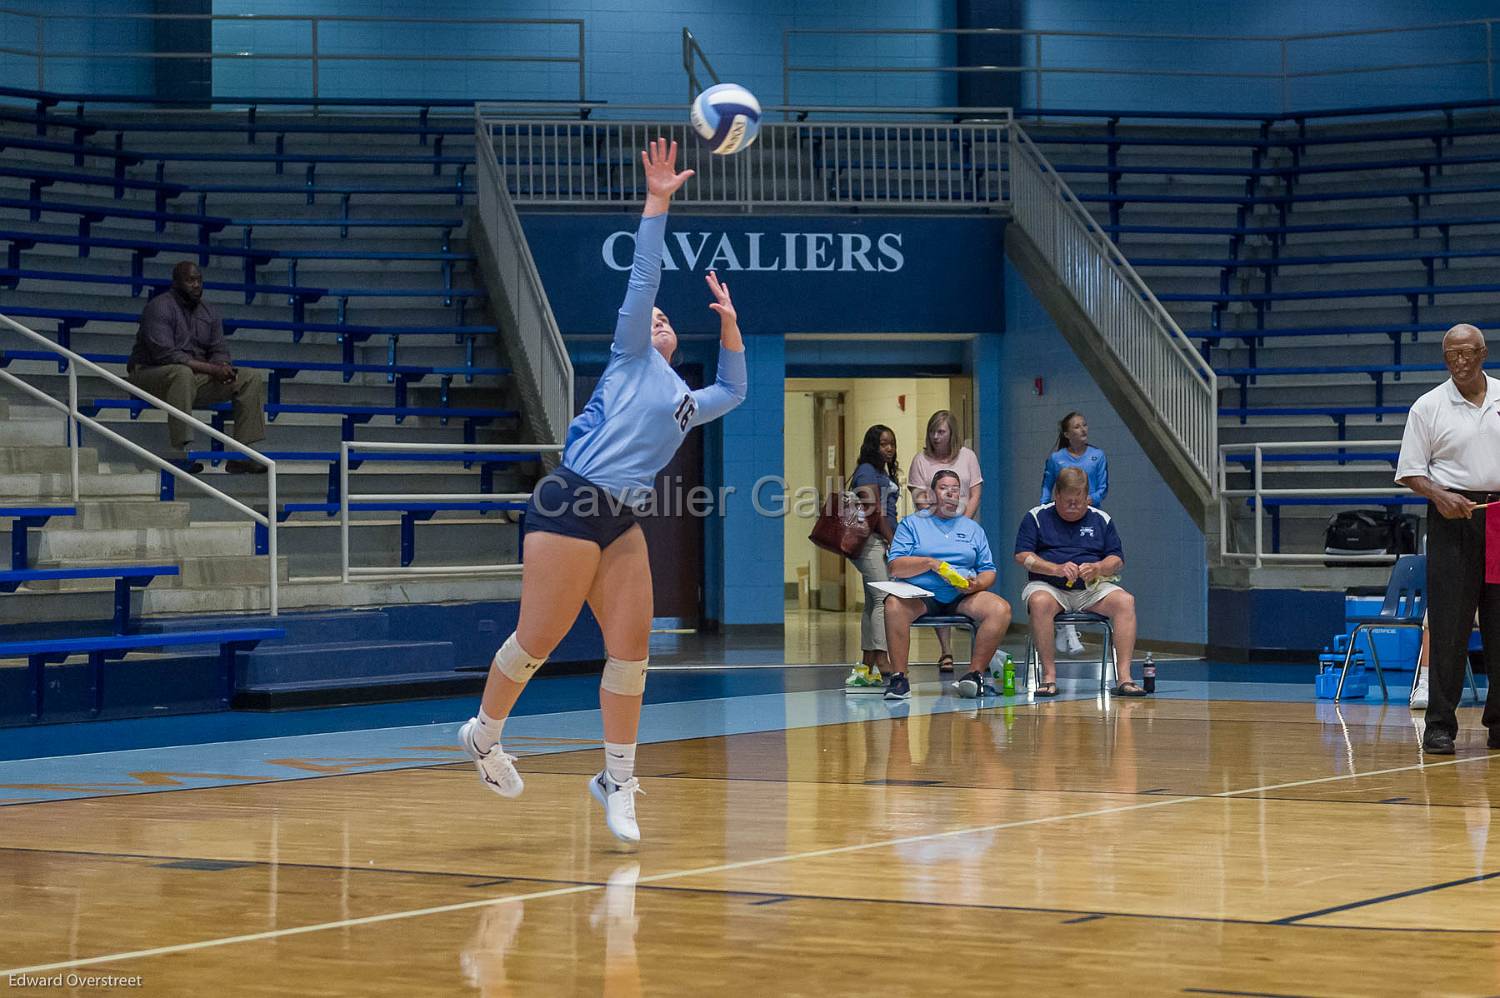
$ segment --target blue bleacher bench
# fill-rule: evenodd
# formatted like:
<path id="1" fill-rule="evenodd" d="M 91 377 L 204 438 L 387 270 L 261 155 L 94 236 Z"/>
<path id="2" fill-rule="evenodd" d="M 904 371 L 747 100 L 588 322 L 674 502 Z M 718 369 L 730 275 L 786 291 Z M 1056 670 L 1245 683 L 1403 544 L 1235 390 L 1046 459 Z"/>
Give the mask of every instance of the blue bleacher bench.
<path id="1" fill-rule="evenodd" d="M 30 716 L 33 721 L 40 720 L 44 712 L 45 668 L 47 664 L 61 662 L 74 655 L 87 655 L 90 669 L 91 714 L 97 717 L 103 706 L 104 666 L 107 662 L 120 659 L 132 651 L 173 647 L 218 645 L 221 680 L 220 704 L 229 706 L 235 687 L 235 668 L 237 651 L 254 649 L 261 641 L 285 638 L 285 630 L 281 628 L 229 629 L 19 641 L 0 643 L 0 659 L 25 657 L 28 662 L 28 681 L 31 705 Z"/>
<path id="2" fill-rule="evenodd" d="M 28 529 L 43 527 L 52 516 L 75 516 L 77 511 L 75 506 L 0 506 L 0 519 L 12 518 L 11 568 L 14 572 L 26 569 L 28 559 Z"/>
<path id="3" fill-rule="evenodd" d="M 114 604 L 113 625 L 116 634 L 123 634 L 129 627 L 131 589 L 146 586 L 158 576 L 175 576 L 179 574 L 178 566 L 158 564 L 31 569 L 23 568 L 0 571 L 0 593 L 14 593 L 20 586 L 31 582 L 94 579 L 114 579 Z"/>

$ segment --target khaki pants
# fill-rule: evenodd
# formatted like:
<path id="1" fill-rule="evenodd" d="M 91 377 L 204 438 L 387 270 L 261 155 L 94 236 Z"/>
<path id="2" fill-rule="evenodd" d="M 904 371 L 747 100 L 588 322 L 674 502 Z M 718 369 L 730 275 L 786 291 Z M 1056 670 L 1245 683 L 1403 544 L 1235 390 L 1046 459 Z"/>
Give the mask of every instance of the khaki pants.
<path id="1" fill-rule="evenodd" d="M 227 401 L 232 402 L 233 436 L 240 443 L 250 445 L 265 438 L 265 383 L 259 371 L 240 369 L 232 383 L 218 383 L 207 375 L 194 373 L 187 365 L 166 365 L 137 369 L 128 376 L 132 384 L 187 413 L 195 407 Z M 170 445 L 173 452 L 185 452 L 193 443 L 193 427 L 172 417 L 168 422 Z"/>
<path id="2" fill-rule="evenodd" d="M 861 623 L 861 650 L 887 652 L 884 619 L 884 605 L 885 595 L 869 587 L 869 582 L 884 582 L 889 580 L 887 556 L 888 548 L 882 536 L 872 533 L 858 555 L 851 560 L 861 574 L 864 585 L 864 606 Z"/>

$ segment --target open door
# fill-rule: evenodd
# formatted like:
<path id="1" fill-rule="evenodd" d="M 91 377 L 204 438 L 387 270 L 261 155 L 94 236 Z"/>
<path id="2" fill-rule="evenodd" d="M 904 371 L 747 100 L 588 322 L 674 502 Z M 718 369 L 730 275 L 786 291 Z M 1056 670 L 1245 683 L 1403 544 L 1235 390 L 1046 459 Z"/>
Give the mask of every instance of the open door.
<path id="1" fill-rule="evenodd" d="M 814 439 L 818 457 L 820 497 L 825 497 L 830 490 L 843 488 L 846 477 L 844 466 L 844 395 L 840 392 L 817 392 L 814 399 Z M 813 605 L 822 610 L 842 611 L 846 608 L 844 571 L 847 563 L 842 556 L 818 549 L 818 586 Z"/>

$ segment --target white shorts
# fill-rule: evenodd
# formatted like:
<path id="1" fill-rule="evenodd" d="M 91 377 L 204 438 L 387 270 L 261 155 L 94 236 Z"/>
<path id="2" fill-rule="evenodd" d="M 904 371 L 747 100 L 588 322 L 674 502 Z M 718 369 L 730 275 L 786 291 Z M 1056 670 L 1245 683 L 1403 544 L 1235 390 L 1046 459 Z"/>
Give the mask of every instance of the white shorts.
<path id="1" fill-rule="evenodd" d="M 1076 590 L 1062 590 L 1044 581 L 1034 580 L 1027 583 L 1021 594 L 1021 603 L 1026 604 L 1034 593 L 1045 592 L 1053 596 L 1064 612 L 1074 613 L 1087 611 L 1113 592 L 1121 590 L 1121 586 L 1108 582 L 1101 582 Z"/>

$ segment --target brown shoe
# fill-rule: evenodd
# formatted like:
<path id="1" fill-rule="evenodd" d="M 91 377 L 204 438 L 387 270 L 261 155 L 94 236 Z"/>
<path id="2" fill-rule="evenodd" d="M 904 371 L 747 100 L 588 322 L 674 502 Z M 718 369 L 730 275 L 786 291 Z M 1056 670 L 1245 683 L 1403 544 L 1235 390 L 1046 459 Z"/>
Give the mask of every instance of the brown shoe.
<path id="1" fill-rule="evenodd" d="M 265 474 L 267 470 L 266 466 L 253 461 L 229 460 L 225 462 L 225 471 L 230 474 Z"/>

